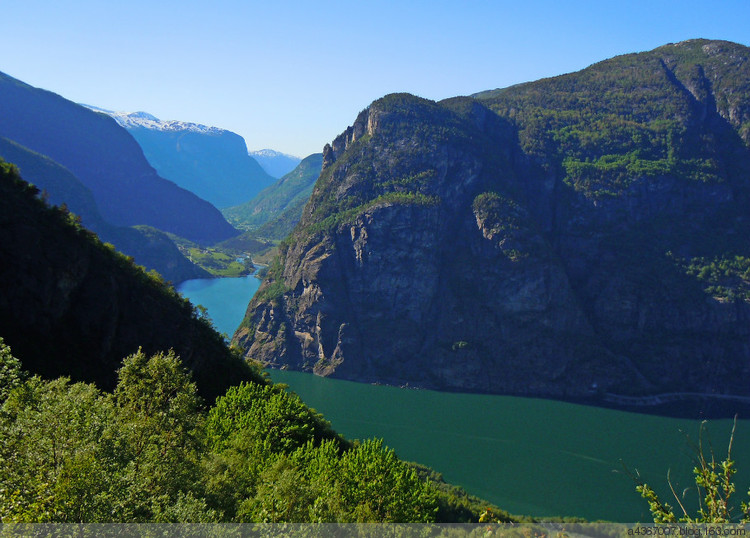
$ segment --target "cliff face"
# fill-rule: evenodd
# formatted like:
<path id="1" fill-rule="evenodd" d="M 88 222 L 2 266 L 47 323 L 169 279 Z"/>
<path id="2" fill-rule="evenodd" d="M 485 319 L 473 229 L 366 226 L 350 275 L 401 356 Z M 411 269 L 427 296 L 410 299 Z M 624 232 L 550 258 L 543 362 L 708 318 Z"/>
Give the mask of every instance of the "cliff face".
<path id="1" fill-rule="evenodd" d="M 165 123 L 166 127 L 157 129 L 134 125 L 125 126 L 142 148 L 147 159 L 160 175 L 212 203 L 218 209 L 240 204 L 250 200 L 265 188 L 274 183 L 275 179 L 268 175 L 254 159 L 248 155 L 246 144 L 242 137 L 232 132 L 214 128 L 195 129 L 177 124 Z"/>
<path id="2" fill-rule="evenodd" d="M 750 80 L 749 49 L 731 44 L 697 41 L 614 59 L 578 73 L 467 98 L 435 103 L 405 95 L 392 95 L 375 102 L 325 150 L 323 170 L 299 225 L 281 246 L 280 257 L 249 306 L 244 323 L 233 338 L 249 356 L 271 364 L 356 380 L 514 394 L 580 397 L 594 390 L 641 394 L 668 391 L 703 391 L 747 394 L 750 386 L 750 209 L 750 155 L 746 135 Z"/>
<path id="3" fill-rule="evenodd" d="M 224 392 L 230 385 L 254 378 L 248 368 L 229 352 L 220 335 L 199 319 L 189 302 L 180 297 L 156 277 L 147 275 L 124 257 L 95 239 L 89 231 L 77 224 L 72 216 L 59 209 L 45 207 L 35 196 L 36 190 L 21 180 L 7 164 L 0 161 L 0 334 L 28 371 L 48 377 L 69 376 L 75 380 L 95 382 L 102 388 L 113 389 L 122 359 L 142 347 L 149 354 L 173 348 L 191 370 L 203 396 L 211 400 Z"/>

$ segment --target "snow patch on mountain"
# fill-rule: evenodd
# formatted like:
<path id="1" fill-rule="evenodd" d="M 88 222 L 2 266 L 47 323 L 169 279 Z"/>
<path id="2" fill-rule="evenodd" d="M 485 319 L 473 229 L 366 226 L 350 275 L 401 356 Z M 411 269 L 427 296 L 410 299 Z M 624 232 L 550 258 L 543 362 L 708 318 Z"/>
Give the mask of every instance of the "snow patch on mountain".
<path id="1" fill-rule="evenodd" d="M 118 124 L 127 129 L 142 128 L 161 131 L 187 131 L 205 134 L 219 135 L 228 131 L 216 127 L 212 127 L 194 123 L 174 120 L 164 121 L 146 112 L 141 111 L 133 112 L 116 112 L 89 105 L 83 105 L 92 110 L 109 115 L 116 120 Z"/>
<path id="2" fill-rule="evenodd" d="M 249 150 L 249 154 L 254 157 L 258 157 L 273 158 L 283 157 L 294 160 L 301 161 L 301 158 L 296 156 L 284 153 L 271 149 L 260 149 L 262 150 L 250 151 Z"/>

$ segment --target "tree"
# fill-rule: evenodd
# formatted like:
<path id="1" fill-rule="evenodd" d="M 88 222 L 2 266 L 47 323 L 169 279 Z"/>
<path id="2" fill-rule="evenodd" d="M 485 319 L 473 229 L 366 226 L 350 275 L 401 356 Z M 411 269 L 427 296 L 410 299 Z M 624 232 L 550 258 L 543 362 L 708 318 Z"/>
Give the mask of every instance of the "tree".
<path id="1" fill-rule="evenodd" d="M 66 377 L 47 382 L 35 376 L 12 391 L 3 405 L 0 415 L 0 520 L 26 522 L 66 522 L 107 521 L 111 519 L 111 508 L 117 493 L 118 464 L 112 439 L 115 411 L 111 399 L 101 395 L 94 385 L 79 383 L 71 384 Z"/>
<path id="2" fill-rule="evenodd" d="M 197 394 L 197 388 L 173 351 L 159 353 L 149 358 L 141 350 L 125 359 L 118 373 L 119 378 L 114 397 L 118 413 L 118 430 L 122 438 L 125 467 L 123 474 L 123 487 L 128 493 L 123 500 L 121 518 L 125 520 L 149 521 L 155 513 L 166 511 L 164 507 L 176 502 L 180 493 L 185 494 L 194 489 L 199 477 L 199 464 L 202 447 L 202 416 L 199 412 L 201 402 Z"/>
<path id="3" fill-rule="evenodd" d="M 5 401 L 12 390 L 22 384 L 27 375 L 22 368 L 21 362 L 12 355 L 10 347 L 6 345 L 0 336 L 0 405 Z"/>

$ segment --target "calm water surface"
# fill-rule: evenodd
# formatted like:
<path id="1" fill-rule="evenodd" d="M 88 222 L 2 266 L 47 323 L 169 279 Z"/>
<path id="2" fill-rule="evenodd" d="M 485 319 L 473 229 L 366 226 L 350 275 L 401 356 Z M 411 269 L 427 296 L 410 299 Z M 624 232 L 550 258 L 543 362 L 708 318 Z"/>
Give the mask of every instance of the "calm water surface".
<path id="1" fill-rule="evenodd" d="M 259 286 L 261 281 L 255 277 L 251 275 L 245 277 L 233 278 L 203 279 L 197 279 L 185 281 L 177 287 L 177 291 L 196 305 L 203 305 L 206 309 L 215 326 L 219 331 L 231 337 L 243 319 L 248 303 Z"/>
<path id="2" fill-rule="evenodd" d="M 329 379 L 299 372 L 271 371 L 272 380 L 288 384 L 306 403 L 324 414 L 336 430 L 350 438 L 380 437 L 404 459 L 423 463 L 443 474 L 446 480 L 513 513 L 542 516 L 559 515 L 630 522 L 650 520 L 646 504 L 635 491 L 633 482 L 623 470 L 623 463 L 663 494 L 663 499 L 675 506 L 665 478 L 669 468 L 677 492 L 691 485 L 692 454 L 685 437 L 696 440 L 699 422 L 616 411 L 549 400 L 404 389 Z M 252 277 L 238 279 L 219 279 L 187 282 L 179 289 L 186 297 L 205 306 L 220 331 L 233 334 L 259 281 Z M 746 500 L 750 475 L 750 420 L 739 420 L 733 451 L 739 469 L 737 499 Z M 709 433 L 717 456 L 724 457 L 731 427 L 730 420 L 716 420 L 709 423 Z M 686 507 L 697 507 L 695 490 L 686 491 Z"/>

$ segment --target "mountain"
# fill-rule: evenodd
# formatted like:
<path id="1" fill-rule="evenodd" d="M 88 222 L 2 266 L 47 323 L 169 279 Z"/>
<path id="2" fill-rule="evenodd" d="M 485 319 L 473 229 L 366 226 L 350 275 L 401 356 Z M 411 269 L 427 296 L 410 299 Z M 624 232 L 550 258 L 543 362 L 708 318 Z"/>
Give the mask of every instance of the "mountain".
<path id="1" fill-rule="evenodd" d="M 146 225 L 202 243 L 211 243 L 231 237 L 237 233 L 210 203 L 158 176 L 146 160 L 141 149 L 131 135 L 112 119 L 71 102 L 53 93 L 32 87 L 0 73 L 0 135 L 50 159 L 66 168 L 82 182 L 92 193 L 102 217 L 109 223 L 119 226 Z"/>
<path id="2" fill-rule="evenodd" d="M 3 338 L 27 370 L 47 377 L 68 376 L 75 380 L 95 382 L 102 388 L 112 389 L 116 381 L 116 371 L 125 356 L 141 349 L 148 354 L 173 349 L 193 372 L 201 394 L 211 401 L 230 386 L 243 380 L 258 379 L 247 366 L 228 350 L 221 336 L 204 321 L 188 301 L 181 297 L 155 274 L 148 274 L 108 246 L 79 224 L 74 216 L 63 209 L 47 207 L 36 195 L 38 190 L 21 179 L 13 166 L 0 161 L 0 330 Z"/>
<path id="3" fill-rule="evenodd" d="M 91 191 L 84 185 L 68 170 L 46 157 L 36 153 L 5 138 L 0 138 L 0 157 L 18 166 L 23 176 L 41 190 L 49 203 L 66 207 L 81 218 L 81 223 L 94 232 L 104 241 L 114 244 L 116 248 L 125 254 L 133 257 L 136 263 L 157 271 L 168 280 L 176 283 L 189 279 L 211 277 L 208 273 L 184 257 L 172 241 L 162 232 L 148 226 L 129 227 L 115 226 L 108 223 L 101 217 Z"/>
<path id="4" fill-rule="evenodd" d="M 325 148 L 322 171 L 299 224 L 283 243 L 233 340 L 249 355 L 269 364 L 355 380 L 456 390 L 569 398 L 593 398 L 604 393 L 647 395 L 674 391 L 750 395 L 750 101 L 750 48 L 729 42 L 694 40 L 603 61 L 579 72 L 438 103 L 405 94 L 389 95 L 371 104 L 346 131 Z"/>
<path id="5" fill-rule="evenodd" d="M 270 149 L 261 149 L 263 150 L 252 151 L 248 154 L 255 159 L 263 168 L 268 174 L 275 178 L 280 178 L 291 171 L 300 163 L 301 159 L 295 156 L 283 153 Z"/>
<path id="6" fill-rule="evenodd" d="M 91 107 L 111 116 L 132 135 L 141 147 L 148 162 L 155 168 L 159 175 L 194 193 L 218 208 L 233 206 L 250 200 L 266 187 L 275 181 L 248 153 L 244 139 L 231 131 L 197 124 L 178 121 L 163 121 L 145 112 L 127 113 L 111 112 Z"/>
<path id="7" fill-rule="evenodd" d="M 236 227 L 241 229 L 256 230 L 267 223 L 282 216 L 285 211 L 291 209 L 289 217 L 281 219 L 291 222 L 289 226 L 281 232 L 277 232 L 273 235 L 263 236 L 281 239 L 287 235 L 299 219 L 304 205 L 312 192 L 313 186 L 321 171 L 323 154 L 312 154 L 301 161 L 294 170 L 285 175 L 278 181 L 265 189 L 258 195 L 247 203 L 225 209 L 222 212 L 226 219 Z"/>

